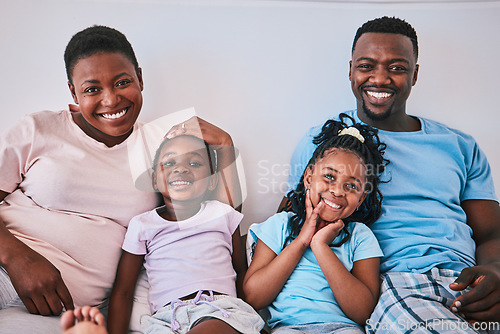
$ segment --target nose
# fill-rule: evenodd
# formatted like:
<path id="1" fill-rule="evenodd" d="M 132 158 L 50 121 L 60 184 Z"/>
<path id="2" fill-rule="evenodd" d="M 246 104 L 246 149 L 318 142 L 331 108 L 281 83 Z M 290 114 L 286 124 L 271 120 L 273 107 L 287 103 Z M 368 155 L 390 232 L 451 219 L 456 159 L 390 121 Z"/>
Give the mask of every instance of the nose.
<path id="1" fill-rule="evenodd" d="M 330 193 L 337 197 L 339 197 L 343 196 L 345 192 L 342 184 L 338 182 L 333 182 L 335 183 L 331 183 L 329 189 Z"/>
<path id="2" fill-rule="evenodd" d="M 174 173 L 184 174 L 189 172 L 189 169 L 184 164 L 178 163 L 180 164 L 176 164 L 174 171 Z"/>
<path id="3" fill-rule="evenodd" d="M 103 93 L 101 102 L 103 106 L 108 107 L 113 107 L 117 105 L 119 100 L 119 98 L 115 91 L 112 89 L 106 89 L 102 91 L 104 92 Z"/>
<path id="4" fill-rule="evenodd" d="M 374 69 L 371 74 L 370 78 L 370 82 L 379 86 L 390 84 L 390 78 L 388 69 L 380 66 Z"/>

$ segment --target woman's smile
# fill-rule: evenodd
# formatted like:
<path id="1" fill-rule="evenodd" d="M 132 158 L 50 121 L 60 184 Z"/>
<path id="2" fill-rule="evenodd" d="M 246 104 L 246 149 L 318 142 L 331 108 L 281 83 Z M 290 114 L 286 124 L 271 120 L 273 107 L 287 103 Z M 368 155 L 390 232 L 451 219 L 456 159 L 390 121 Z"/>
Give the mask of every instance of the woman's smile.
<path id="1" fill-rule="evenodd" d="M 78 105 L 75 110 L 80 112 L 81 117 L 74 117 L 75 121 L 79 127 L 91 137 L 109 146 L 114 146 L 124 141 L 130 134 L 142 108 L 142 73 L 139 68 L 137 72 L 130 60 L 120 53 L 107 53 L 103 52 L 78 60 L 73 70 L 72 83 L 69 84 L 74 100 Z"/>

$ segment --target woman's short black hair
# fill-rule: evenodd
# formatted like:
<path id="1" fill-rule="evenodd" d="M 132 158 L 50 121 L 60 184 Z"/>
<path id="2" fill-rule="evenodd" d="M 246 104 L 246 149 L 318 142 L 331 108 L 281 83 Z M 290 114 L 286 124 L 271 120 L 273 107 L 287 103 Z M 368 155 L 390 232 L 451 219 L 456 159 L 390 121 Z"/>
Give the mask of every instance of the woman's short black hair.
<path id="1" fill-rule="evenodd" d="M 134 66 L 137 74 L 139 70 L 139 66 L 133 49 L 131 45 L 124 34 L 115 29 L 106 26 L 98 25 L 94 25 L 83 30 L 75 34 L 71 39 L 66 47 L 64 58 L 68 80 L 72 85 L 72 72 L 78 60 L 103 52 L 119 53 L 125 56 Z"/>

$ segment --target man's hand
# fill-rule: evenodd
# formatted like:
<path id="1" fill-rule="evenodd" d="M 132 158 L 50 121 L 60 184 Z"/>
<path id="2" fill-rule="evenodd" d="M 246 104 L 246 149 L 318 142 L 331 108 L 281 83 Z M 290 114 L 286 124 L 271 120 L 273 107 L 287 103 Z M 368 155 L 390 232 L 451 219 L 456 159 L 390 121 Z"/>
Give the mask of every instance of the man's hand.
<path id="1" fill-rule="evenodd" d="M 456 298 L 452 305 L 452 311 L 462 314 L 469 320 L 474 321 L 500 321 L 500 264 L 496 263 L 495 264 L 481 265 L 464 269 L 454 283 L 450 284 L 450 288 L 456 291 L 461 291 L 470 286 L 471 290 Z"/>

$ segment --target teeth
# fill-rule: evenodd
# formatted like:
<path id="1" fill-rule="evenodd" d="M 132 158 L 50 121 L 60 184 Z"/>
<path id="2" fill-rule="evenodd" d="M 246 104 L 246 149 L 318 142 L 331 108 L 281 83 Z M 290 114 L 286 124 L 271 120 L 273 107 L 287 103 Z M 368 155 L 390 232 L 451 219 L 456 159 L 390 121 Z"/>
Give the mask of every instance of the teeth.
<path id="1" fill-rule="evenodd" d="M 367 91 L 367 94 L 372 97 L 379 99 L 384 98 L 389 98 L 392 94 L 385 92 L 379 92 Z"/>
<path id="2" fill-rule="evenodd" d="M 176 186 L 183 185 L 189 185 L 193 183 L 186 181 L 175 181 L 171 182 L 168 184 Z"/>
<path id="3" fill-rule="evenodd" d="M 324 203 L 329 206 L 335 209 L 340 209 L 341 207 L 341 206 L 334 203 L 333 202 L 326 199 L 323 199 Z"/>
<path id="4" fill-rule="evenodd" d="M 102 116 L 103 117 L 107 119 L 117 119 L 123 116 L 127 111 L 127 109 L 123 109 L 122 111 L 114 114 L 101 114 Z"/>

